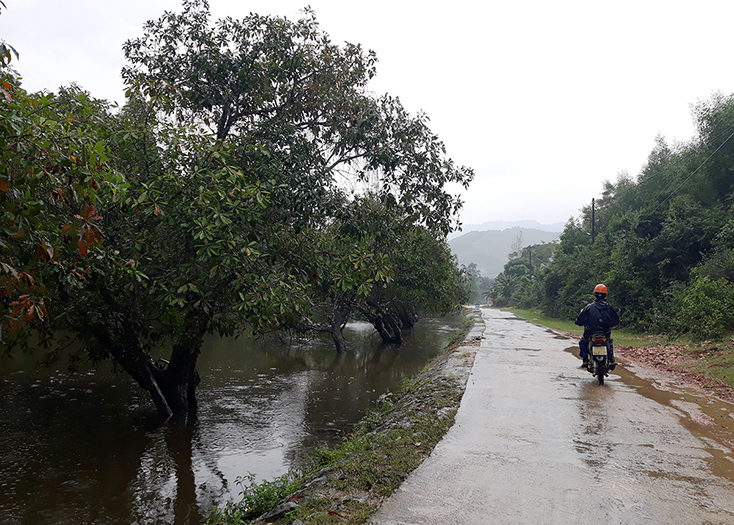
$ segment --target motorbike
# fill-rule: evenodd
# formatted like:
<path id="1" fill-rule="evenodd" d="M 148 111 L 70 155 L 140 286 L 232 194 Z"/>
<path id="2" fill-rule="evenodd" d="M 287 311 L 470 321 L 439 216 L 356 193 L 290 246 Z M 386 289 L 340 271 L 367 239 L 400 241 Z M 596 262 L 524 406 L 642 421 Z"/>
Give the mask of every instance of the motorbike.
<path id="1" fill-rule="evenodd" d="M 603 332 L 593 332 L 589 338 L 588 357 L 588 361 L 587 370 L 597 379 L 600 386 L 604 386 L 604 379 L 608 374 L 609 371 L 614 369 L 616 364 L 610 362 L 608 356 L 609 352 L 610 340 Z"/>

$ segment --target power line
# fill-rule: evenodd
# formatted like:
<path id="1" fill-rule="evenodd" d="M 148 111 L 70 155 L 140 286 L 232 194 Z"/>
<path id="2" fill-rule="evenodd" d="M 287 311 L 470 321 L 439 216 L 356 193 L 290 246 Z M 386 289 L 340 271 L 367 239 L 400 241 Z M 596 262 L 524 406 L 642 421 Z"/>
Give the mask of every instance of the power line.
<path id="1" fill-rule="evenodd" d="M 734 135 L 733 131 L 698 167 L 680 184 L 664 199 L 660 202 L 649 212 L 641 216 L 640 218 L 649 216 L 653 214 L 660 206 L 666 202 L 684 185 L 716 154 Z"/>

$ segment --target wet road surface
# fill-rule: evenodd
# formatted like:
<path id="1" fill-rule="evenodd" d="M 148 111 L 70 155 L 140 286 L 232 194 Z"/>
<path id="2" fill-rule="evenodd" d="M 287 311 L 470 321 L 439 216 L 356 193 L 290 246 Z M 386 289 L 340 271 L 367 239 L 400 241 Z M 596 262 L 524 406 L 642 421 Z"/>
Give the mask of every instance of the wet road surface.
<path id="1" fill-rule="evenodd" d="M 482 309 L 486 329 L 454 426 L 422 465 L 406 481 L 371 520 L 373 524 L 387 525 L 508 524 L 734 524 L 734 462 L 731 405 L 694 398 L 684 393 L 661 392 L 619 367 L 601 388 L 587 371 L 578 368 L 580 361 L 566 350 L 577 343 L 502 311 Z"/>

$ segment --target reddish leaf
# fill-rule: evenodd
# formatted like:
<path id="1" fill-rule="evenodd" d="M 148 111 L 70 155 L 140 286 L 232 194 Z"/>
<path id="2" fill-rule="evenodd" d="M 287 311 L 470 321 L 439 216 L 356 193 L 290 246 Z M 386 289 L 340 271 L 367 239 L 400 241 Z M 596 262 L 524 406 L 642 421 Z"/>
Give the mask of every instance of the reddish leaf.
<path id="1" fill-rule="evenodd" d="M 54 251 L 52 247 L 47 246 L 45 242 L 40 242 L 36 244 L 38 244 L 39 248 L 37 257 L 42 258 L 47 255 L 49 260 L 53 260 L 54 255 Z"/>
<path id="2" fill-rule="evenodd" d="M 87 256 L 88 254 L 88 246 L 86 241 L 80 239 L 78 242 L 78 247 L 79 251 L 82 256 Z"/>
<path id="3" fill-rule="evenodd" d="M 48 312 L 47 308 L 43 302 L 41 301 L 39 305 L 37 305 L 36 312 L 37 316 L 39 320 L 44 321 L 47 317 L 48 319 Z"/>
<path id="4" fill-rule="evenodd" d="M 34 312 L 35 314 L 35 306 L 31 305 L 27 310 L 22 320 L 23 322 L 27 322 L 32 321 L 35 317 Z"/>

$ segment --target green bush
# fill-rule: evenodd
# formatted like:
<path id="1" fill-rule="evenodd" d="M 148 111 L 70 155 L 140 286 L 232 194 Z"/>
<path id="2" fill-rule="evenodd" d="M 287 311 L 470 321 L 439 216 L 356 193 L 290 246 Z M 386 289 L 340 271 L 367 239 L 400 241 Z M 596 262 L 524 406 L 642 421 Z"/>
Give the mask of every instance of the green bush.
<path id="1" fill-rule="evenodd" d="M 713 339 L 720 338 L 728 331 L 734 329 L 734 283 L 722 278 L 714 280 L 705 276 L 698 276 L 676 290 L 671 305 L 673 309 L 672 314 L 672 328 L 679 333 L 687 333 L 698 339 Z"/>
<path id="2" fill-rule="evenodd" d="M 223 510 L 214 510 L 207 523 L 212 524 L 239 524 L 257 517 L 272 509 L 286 497 L 298 489 L 301 479 L 297 476 L 289 473 L 270 481 L 266 480 L 256 483 L 254 474 L 250 473 L 246 477 L 237 477 L 236 482 L 242 489 L 240 493 L 242 499 L 238 502 L 228 502 Z"/>

